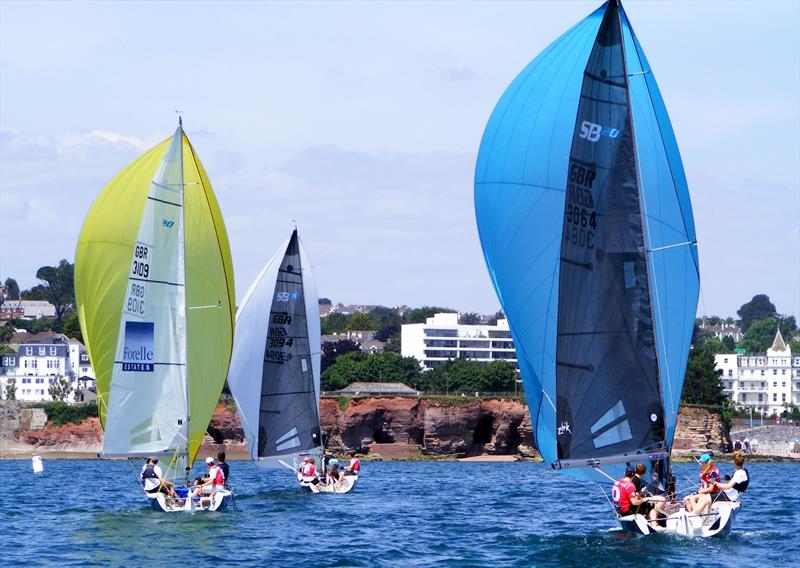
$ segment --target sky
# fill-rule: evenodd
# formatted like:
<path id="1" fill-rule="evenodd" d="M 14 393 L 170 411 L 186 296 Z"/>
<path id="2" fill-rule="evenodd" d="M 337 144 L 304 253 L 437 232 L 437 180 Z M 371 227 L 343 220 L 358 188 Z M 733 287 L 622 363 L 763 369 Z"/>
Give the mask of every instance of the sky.
<path id="1" fill-rule="evenodd" d="M 0 278 L 14 277 L 23 289 L 36 284 L 35 270 L 65 258 L 73 262 L 78 233 L 92 201 L 115 172 L 174 131 L 180 109 L 186 131 L 205 166 L 220 203 L 230 239 L 238 300 L 296 223 L 314 268 L 319 294 L 345 304 L 438 305 L 488 314 L 500 309 L 480 251 L 473 206 L 473 174 L 478 147 L 490 113 L 508 85 L 532 58 L 600 4 L 596 2 L 206 2 L 29 2 L 0 0 Z M 680 146 L 694 207 L 701 267 L 701 314 L 730 316 L 756 293 L 767 293 L 780 313 L 800 315 L 800 1 L 629 1 L 624 4 L 661 89 Z"/>

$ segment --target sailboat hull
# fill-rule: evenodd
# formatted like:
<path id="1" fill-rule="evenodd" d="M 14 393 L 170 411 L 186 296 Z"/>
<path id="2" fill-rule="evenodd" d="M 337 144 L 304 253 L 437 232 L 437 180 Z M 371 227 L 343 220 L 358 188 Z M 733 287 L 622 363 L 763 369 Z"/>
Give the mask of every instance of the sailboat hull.
<path id="1" fill-rule="evenodd" d="M 313 483 L 312 478 L 303 477 L 298 473 L 298 480 L 301 487 L 307 489 L 313 493 L 329 493 L 342 494 L 349 493 L 355 485 L 358 479 L 358 475 L 347 475 L 343 476 L 339 483 L 333 484 L 327 484 L 324 482 Z"/>
<path id="2" fill-rule="evenodd" d="M 186 499 L 180 499 L 168 498 L 165 494 L 161 493 L 153 495 L 147 495 L 148 500 L 152 509 L 156 511 L 169 513 L 180 512 L 222 511 L 226 510 L 233 498 L 233 493 L 227 489 L 215 493 L 200 500 L 193 501 Z"/>
<path id="3" fill-rule="evenodd" d="M 643 515 L 637 514 L 620 517 L 619 521 L 624 531 L 634 534 L 645 535 L 660 534 L 664 533 L 682 536 L 706 538 L 720 536 L 726 536 L 730 533 L 741 506 L 741 502 L 719 502 L 712 504 L 710 511 L 703 515 L 692 514 L 682 508 L 678 511 L 669 515 L 663 522 L 654 527 Z"/>

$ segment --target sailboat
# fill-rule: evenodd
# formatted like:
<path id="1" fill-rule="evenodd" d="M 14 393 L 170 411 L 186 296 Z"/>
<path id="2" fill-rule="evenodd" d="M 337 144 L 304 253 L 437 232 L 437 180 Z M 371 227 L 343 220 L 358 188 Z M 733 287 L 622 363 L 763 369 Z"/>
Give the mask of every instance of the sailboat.
<path id="1" fill-rule="evenodd" d="M 299 476 L 298 468 L 305 457 L 314 458 L 318 465 L 322 456 L 322 443 L 319 412 L 320 388 L 320 327 L 318 299 L 310 262 L 295 229 L 266 265 L 250 287 L 236 314 L 236 332 L 228 382 L 236 403 L 252 461 L 259 467 L 268 468 L 286 467 L 297 473 L 299 485 L 315 492 L 333 491 L 337 489 Z"/>
<path id="2" fill-rule="evenodd" d="M 688 188 L 675 137 L 653 73 L 621 4 L 610 0 L 547 47 L 514 80 L 497 103 L 483 135 L 476 167 L 474 195 L 477 223 L 486 264 L 513 335 L 538 449 L 545 461 L 562 474 L 606 484 L 621 477 L 628 464 L 649 463 L 660 493 L 666 493 L 671 476 L 670 455 L 699 292 L 698 250 Z M 641 515 L 620 518 L 623 528 L 647 534 L 662 530 L 709 536 L 730 530 L 738 504 L 715 503 L 708 517 L 676 511 L 664 526 L 651 527 Z"/>
<path id="3" fill-rule="evenodd" d="M 75 284 L 78 315 L 96 377 L 100 418 L 105 430 L 101 457 L 159 457 L 166 466 L 165 477 L 189 485 L 188 475 L 197 454 L 223 386 L 230 359 L 234 327 L 234 287 L 231 257 L 226 230 L 212 187 L 180 121 L 176 132 L 115 175 L 95 200 L 82 226 L 76 253 Z M 192 499 L 167 499 L 163 493 L 146 494 L 153 509 L 167 511 L 193 509 Z M 232 495 L 227 490 L 216 493 L 203 506 L 214 511 L 225 508 Z"/>

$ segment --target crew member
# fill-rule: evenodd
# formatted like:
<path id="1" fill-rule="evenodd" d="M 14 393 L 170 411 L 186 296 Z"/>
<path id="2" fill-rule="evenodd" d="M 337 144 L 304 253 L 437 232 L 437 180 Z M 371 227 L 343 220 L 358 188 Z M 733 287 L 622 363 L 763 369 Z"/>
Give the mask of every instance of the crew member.
<path id="1" fill-rule="evenodd" d="M 349 453 L 350 457 L 350 461 L 348 465 L 344 467 L 345 475 L 358 475 L 360 471 L 360 460 L 356 456 L 356 451 L 352 450 Z"/>
<path id="2" fill-rule="evenodd" d="M 176 496 L 173 485 L 170 481 L 164 479 L 162 471 L 158 465 L 158 459 L 154 458 L 148 458 L 147 462 L 141 472 L 141 479 L 146 493 L 151 494 L 159 493 L 159 492 L 168 494 L 172 496 Z"/>
<path id="3" fill-rule="evenodd" d="M 229 473 L 230 469 L 228 465 L 225 460 L 226 459 L 226 455 L 224 451 L 217 452 L 217 463 L 219 467 L 222 471 L 224 482 L 224 486 L 228 488 L 229 482 Z"/>
<path id="4" fill-rule="evenodd" d="M 701 467 L 700 478 L 700 487 L 697 492 L 684 498 L 684 504 L 687 511 L 691 513 L 700 514 L 704 512 L 718 496 L 720 490 L 715 484 L 720 481 L 719 470 L 714 464 L 709 454 L 706 453 L 701 456 L 698 462 Z"/>
<path id="5" fill-rule="evenodd" d="M 615 482 L 612 491 L 615 509 L 620 516 L 626 516 L 638 512 L 638 508 L 645 503 L 650 503 L 649 498 L 643 498 L 636 494 L 635 486 L 632 480 L 636 471 L 634 467 L 626 467 L 625 476 Z M 647 511 L 651 520 L 656 520 L 657 516 L 656 510 L 650 506 Z"/>

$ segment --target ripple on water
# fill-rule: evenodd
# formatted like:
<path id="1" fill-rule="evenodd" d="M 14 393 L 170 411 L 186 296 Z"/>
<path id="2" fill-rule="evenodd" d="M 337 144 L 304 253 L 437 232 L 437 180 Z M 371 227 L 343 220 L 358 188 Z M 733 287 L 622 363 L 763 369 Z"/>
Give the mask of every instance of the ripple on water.
<path id="1" fill-rule="evenodd" d="M 755 482 L 744 496 L 744 507 L 730 538 L 700 540 L 661 535 L 639 539 L 615 530 L 606 500 L 593 484 L 577 482 L 551 472 L 544 464 L 518 463 L 366 462 L 365 473 L 352 493 L 345 495 L 310 495 L 297 489 L 287 471 L 259 471 L 250 463 L 232 462 L 239 512 L 180 514 L 157 514 L 144 503 L 131 466 L 122 461 L 47 462 L 44 475 L 33 476 L 28 462 L 2 462 L 3 473 L 20 484 L 11 504 L 7 493 L 2 497 L 4 558 L 10 564 L 109 565 L 173 564 L 280 565 L 413 567 L 418 566 L 622 566 L 685 565 L 702 561 L 703 566 L 789 566 L 800 554 L 796 529 L 800 516 L 797 507 L 782 507 L 783 488 L 757 480 L 798 478 L 800 464 L 749 464 Z M 678 475 L 694 479 L 697 470 L 690 464 L 677 464 Z M 71 481 L 77 478 L 92 479 L 92 491 Z"/>

